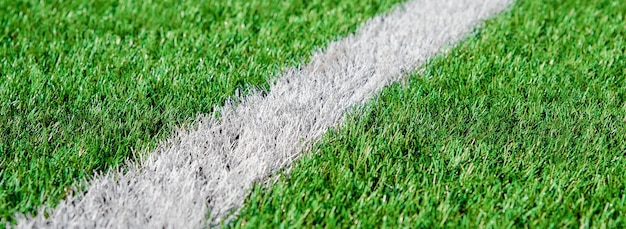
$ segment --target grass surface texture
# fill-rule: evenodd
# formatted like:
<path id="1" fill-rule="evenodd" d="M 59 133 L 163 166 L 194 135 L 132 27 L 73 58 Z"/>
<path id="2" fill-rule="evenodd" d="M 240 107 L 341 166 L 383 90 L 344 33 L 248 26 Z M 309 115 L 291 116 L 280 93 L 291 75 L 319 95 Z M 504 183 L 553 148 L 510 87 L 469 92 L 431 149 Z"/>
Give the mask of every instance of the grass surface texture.
<path id="1" fill-rule="evenodd" d="M 595 1 L 519 1 L 507 12 L 487 22 L 485 26 L 449 52 L 430 61 L 421 72 L 411 74 L 406 82 L 388 87 L 367 106 L 353 113 L 348 123 L 330 133 L 315 147 L 312 153 L 295 163 L 289 175 L 281 175 L 279 181 L 271 186 L 257 185 L 243 207 L 239 220 L 229 225 L 235 227 L 323 226 L 334 227 L 458 227 L 626 227 L 626 75 L 626 2 L 613 0 Z"/>
<path id="2" fill-rule="evenodd" d="M 313 50 L 340 36 L 348 34 L 368 18 L 389 9 L 398 0 L 380 1 L 303 1 L 299 0 L 281 1 L 244 0 L 222 1 L 51 1 L 18 1 L 0 0 L 0 128 L 0 219 L 11 221 L 14 213 L 34 213 L 41 204 L 52 206 L 69 193 L 68 188 L 98 171 L 105 171 L 135 157 L 133 153 L 154 147 L 155 143 L 170 134 L 174 127 L 192 122 L 198 113 L 209 113 L 238 91 L 245 94 L 250 86 L 266 88 L 268 79 L 286 67 L 301 64 Z"/>

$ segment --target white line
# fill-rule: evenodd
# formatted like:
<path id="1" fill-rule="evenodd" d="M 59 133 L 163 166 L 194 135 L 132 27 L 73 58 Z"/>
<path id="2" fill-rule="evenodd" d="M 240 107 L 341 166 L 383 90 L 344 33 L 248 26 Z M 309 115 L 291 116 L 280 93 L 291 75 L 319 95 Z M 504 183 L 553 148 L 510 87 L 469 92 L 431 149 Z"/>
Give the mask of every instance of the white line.
<path id="1" fill-rule="evenodd" d="M 338 125 L 349 108 L 363 103 L 384 86 L 401 78 L 404 72 L 413 70 L 443 47 L 462 38 L 483 19 L 504 9 L 512 0 L 414 0 L 402 5 L 389 14 L 376 17 L 370 20 L 353 35 L 329 45 L 325 51 L 315 53 L 308 64 L 302 68 L 289 70 L 272 86 L 266 96 L 256 92 L 240 101 L 238 106 L 228 102 L 221 110 L 221 118 L 201 117 L 198 125 L 190 130 L 180 130 L 138 164 L 130 164 L 126 173 L 115 171 L 94 178 L 85 193 L 63 201 L 54 209 L 49 210 L 49 217 L 45 218 L 42 213 L 33 218 L 19 218 L 18 227 L 52 227 L 159 228 L 163 227 L 182 228 L 195 228 L 206 224 L 208 214 L 216 222 L 227 213 L 241 205 L 249 188 L 289 162 L 329 128 Z"/>

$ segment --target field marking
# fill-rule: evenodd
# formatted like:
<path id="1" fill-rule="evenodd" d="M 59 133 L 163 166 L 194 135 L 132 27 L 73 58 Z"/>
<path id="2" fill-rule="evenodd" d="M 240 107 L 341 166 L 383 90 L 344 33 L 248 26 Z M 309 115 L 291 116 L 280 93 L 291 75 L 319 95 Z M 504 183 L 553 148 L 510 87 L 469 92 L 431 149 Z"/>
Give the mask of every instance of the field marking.
<path id="1" fill-rule="evenodd" d="M 256 181 L 260 181 L 292 161 L 295 157 L 323 135 L 327 129 L 340 124 L 349 108 L 363 104 L 383 87 L 402 78 L 404 73 L 413 70 L 446 46 L 461 39 L 482 20 L 506 8 L 512 0 L 414 0 L 397 6 L 391 13 L 373 18 L 364 24 L 355 34 L 330 44 L 325 50 L 314 53 L 309 63 L 299 69 L 289 69 L 270 86 L 269 93 L 255 92 L 236 102 L 228 102 L 220 110 L 221 118 L 217 119 L 210 116 L 200 116 L 198 124 L 190 129 L 180 129 L 140 162 L 127 165 L 128 172 L 114 171 L 94 177 L 84 193 L 64 200 L 54 209 L 46 210 L 49 217 L 45 218 L 42 209 L 36 217 L 18 217 L 18 227 L 91 227 L 155 228 L 159 227 L 192 228 L 216 222 L 232 210 L 236 210 L 244 201 L 247 191 Z M 209 214 L 214 222 L 206 222 Z"/>

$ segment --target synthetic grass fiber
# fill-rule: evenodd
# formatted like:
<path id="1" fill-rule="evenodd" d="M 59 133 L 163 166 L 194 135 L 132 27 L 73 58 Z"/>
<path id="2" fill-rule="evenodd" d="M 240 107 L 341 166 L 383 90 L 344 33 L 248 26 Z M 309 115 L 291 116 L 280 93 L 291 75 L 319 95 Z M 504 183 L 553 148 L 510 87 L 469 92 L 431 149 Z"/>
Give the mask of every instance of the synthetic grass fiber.
<path id="1" fill-rule="evenodd" d="M 56 207 L 31 218 L 19 218 L 18 227 L 68 227 L 193 228 L 220 223 L 240 206 L 254 183 L 265 180 L 267 176 L 289 163 L 329 128 L 338 125 L 349 107 L 363 104 L 384 86 L 403 77 L 403 72 L 411 71 L 447 45 L 464 37 L 483 19 L 505 8 L 509 2 L 500 0 L 478 1 L 464 0 L 415 0 L 399 6 L 388 14 L 378 16 L 363 24 L 355 33 L 330 44 L 325 49 L 314 53 L 305 65 L 288 69 L 280 78 L 270 83 L 269 91 L 254 91 L 244 97 L 235 98 L 217 111 L 221 116 L 200 115 L 196 124 L 184 126 L 145 157 L 127 167 L 127 172 L 114 171 L 98 176 L 92 180 L 85 193 L 69 197 Z"/>
<path id="2" fill-rule="evenodd" d="M 315 226 L 324 227 L 493 227 L 498 228 L 521 227 L 597 227 L 626 228 L 626 94 L 626 2 L 611 0 L 594 1 L 558 0 L 548 1 L 526 0 L 516 2 L 510 11 L 488 22 L 469 39 L 445 54 L 431 60 L 421 71 L 411 74 L 409 80 L 384 89 L 380 95 L 362 109 L 353 113 L 346 124 L 326 135 L 310 154 L 295 163 L 290 171 L 270 186 L 258 185 L 246 201 L 238 219 L 229 226 L 254 228 Z"/>
<path id="3" fill-rule="evenodd" d="M 366 19 L 389 8 L 400 0 L 370 1 L 341 0 L 337 1 L 263 1 L 257 0 L 209 1 L 25 1 L 0 0 L 0 148 L 0 221 L 11 221 L 14 213 L 33 213 L 42 203 L 53 207 L 61 198 L 71 194 L 70 186 L 89 177 L 96 171 L 105 171 L 135 157 L 132 153 L 156 146 L 156 141 L 172 133 L 175 126 L 191 122 L 198 113 L 209 113 L 237 91 L 244 95 L 250 86 L 267 88 L 267 78 L 286 67 L 297 65 L 306 59 L 315 47 L 322 46 L 338 36 L 347 34 Z"/>

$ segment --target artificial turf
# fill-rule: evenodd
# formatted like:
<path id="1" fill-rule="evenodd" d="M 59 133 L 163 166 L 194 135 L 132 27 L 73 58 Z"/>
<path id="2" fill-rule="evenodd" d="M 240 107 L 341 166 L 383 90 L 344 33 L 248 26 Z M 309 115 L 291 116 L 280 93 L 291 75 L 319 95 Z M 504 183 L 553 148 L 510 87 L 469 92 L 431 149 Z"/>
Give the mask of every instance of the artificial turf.
<path id="1" fill-rule="evenodd" d="M 134 153 L 147 151 L 179 125 L 192 122 L 198 113 L 210 113 L 238 91 L 244 95 L 250 87 L 267 88 L 267 79 L 287 67 L 304 62 L 313 50 L 340 36 L 348 34 L 369 17 L 387 10 L 401 0 L 369 1 L 340 0 L 336 1 L 269 0 L 199 1 L 16 1 L 0 0 L 0 125 L 0 221 L 12 221 L 14 213 L 33 213 L 43 204 L 52 206 L 69 193 L 69 188 L 79 180 L 86 179 L 96 171 L 105 171 L 135 157 Z"/>
<path id="2" fill-rule="evenodd" d="M 256 185 L 236 220 L 227 225 L 234 227 L 296 227 L 309 226 L 332 227 L 541 227 L 626 227 L 626 82 L 626 2 L 613 0 L 590 1 L 580 0 L 519 0 L 510 10 L 487 22 L 465 41 L 429 62 L 419 72 L 410 74 L 407 82 L 395 84 L 383 90 L 377 98 L 351 115 L 348 123 L 332 131 L 308 154 L 295 163 L 288 174 L 279 175 L 278 181 L 268 186 L 262 184 Z"/>

